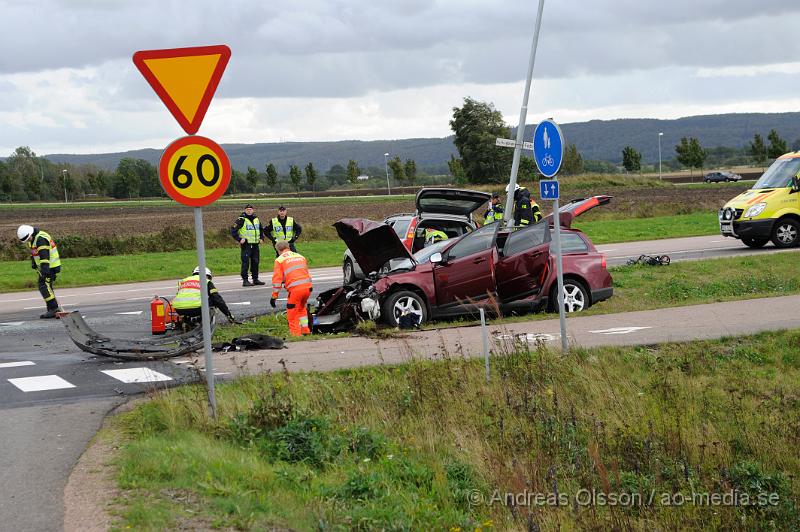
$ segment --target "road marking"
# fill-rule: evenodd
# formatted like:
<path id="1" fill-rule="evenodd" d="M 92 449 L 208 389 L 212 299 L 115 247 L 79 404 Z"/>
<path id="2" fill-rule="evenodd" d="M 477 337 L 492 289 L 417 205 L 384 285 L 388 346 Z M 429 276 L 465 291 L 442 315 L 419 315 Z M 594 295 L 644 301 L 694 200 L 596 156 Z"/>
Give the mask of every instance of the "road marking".
<path id="1" fill-rule="evenodd" d="M 247 306 L 251 305 L 251 303 L 250 301 L 247 301 L 243 302 L 237 302 L 229 303 L 229 306 L 238 305 L 242 305 Z"/>
<path id="2" fill-rule="evenodd" d="M 43 376 L 39 376 L 11 379 L 7 380 L 23 392 L 30 392 L 52 390 L 60 389 L 75 388 L 75 386 L 57 375 L 47 375 Z"/>
<path id="3" fill-rule="evenodd" d="M 512 335 L 510 334 L 503 334 L 497 333 L 492 336 L 497 340 L 514 340 L 527 343 L 546 342 L 554 341 L 560 337 L 560 333 L 556 334 L 538 333 L 520 333 Z"/>
<path id="4" fill-rule="evenodd" d="M 26 322 L 20 321 L 16 321 L 18 322 L 8 322 L 0 323 L 0 326 L 4 326 L 15 327 L 21 325 Z"/>
<path id="5" fill-rule="evenodd" d="M 131 311 L 129 312 L 121 312 L 115 313 L 118 315 L 138 315 L 142 314 L 143 311 Z"/>
<path id="6" fill-rule="evenodd" d="M 150 369 L 142 367 L 143 368 L 130 368 L 114 370 L 102 370 L 102 372 L 124 383 L 138 383 L 151 382 L 168 381 L 173 380 L 172 378 Z"/>
<path id="7" fill-rule="evenodd" d="M 598 251 L 602 253 L 608 253 L 613 251 L 617 251 L 618 248 L 608 249 L 604 249 L 598 248 Z"/>
<path id="8" fill-rule="evenodd" d="M 653 328 L 648 326 L 642 327 L 637 327 L 619 327 L 601 330 L 594 330 L 588 331 L 591 333 L 602 334 L 606 335 L 623 334 L 628 334 L 640 330 Z"/>
<path id="9" fill-rule="evenodd" d="M 35 363 L 31 361 L 21 361 L 17 362 L 0 363 L 0 369 L 26 366 L 30 366 L 35 365 Z"/>

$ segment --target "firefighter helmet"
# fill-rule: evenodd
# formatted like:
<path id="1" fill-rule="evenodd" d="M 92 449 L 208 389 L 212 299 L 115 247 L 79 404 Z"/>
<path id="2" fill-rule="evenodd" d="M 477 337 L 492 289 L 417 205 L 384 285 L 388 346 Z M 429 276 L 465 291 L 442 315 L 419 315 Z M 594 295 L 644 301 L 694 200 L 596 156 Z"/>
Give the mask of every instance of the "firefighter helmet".
<path id="1" fill-rule="evenodd" d="M 34 232 L 34 228 L 29 225 L 19 225 L 17 232 L 17 236 L 20 241 L 26 242 L 33 236 Z"/>
<path id="2" fill-rule="evenodd" d="M 208 278 L 212 278 L 213 276 L 211 271 L 209 268 L 205 268 L 206 275 Z M 197 267 L 193 270 L 192 274 L 194 275 L 198 275 L 200 271 L 200 269 L 201 268 Z"/>

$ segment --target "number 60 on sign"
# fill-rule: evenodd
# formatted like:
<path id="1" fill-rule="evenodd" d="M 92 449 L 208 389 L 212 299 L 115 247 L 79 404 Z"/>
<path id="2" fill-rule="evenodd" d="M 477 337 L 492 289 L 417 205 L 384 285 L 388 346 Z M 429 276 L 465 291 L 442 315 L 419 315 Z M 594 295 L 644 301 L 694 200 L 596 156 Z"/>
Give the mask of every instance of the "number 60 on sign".
<path id="1" fill-rule="evenodd" d="M 212 203 L 226 192 L 231 178 L 231 165 L 226 153 L 218 144 L 207 138 L 193 135 L 178 139 L 168 146 L 162 155 L 159 166 L 159 178 L 162 186 L 169 196 L 178 202 L 188 206 L 201 207 Z"/>

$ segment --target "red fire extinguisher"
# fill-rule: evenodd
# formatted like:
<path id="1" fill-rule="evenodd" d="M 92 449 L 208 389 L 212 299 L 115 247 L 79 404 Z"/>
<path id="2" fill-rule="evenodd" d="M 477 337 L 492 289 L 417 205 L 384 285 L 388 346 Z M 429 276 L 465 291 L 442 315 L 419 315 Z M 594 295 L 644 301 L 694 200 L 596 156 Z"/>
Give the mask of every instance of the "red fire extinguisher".
<path id="1" fill-rule="evenodd" d="M 151 315 L 151 330 L 153 335 L 163 334 L 169 329 L 175 328 L 176 315 L 169 301 L 164 298 L 158 296 L 154 296 L 150 303 Z"/>

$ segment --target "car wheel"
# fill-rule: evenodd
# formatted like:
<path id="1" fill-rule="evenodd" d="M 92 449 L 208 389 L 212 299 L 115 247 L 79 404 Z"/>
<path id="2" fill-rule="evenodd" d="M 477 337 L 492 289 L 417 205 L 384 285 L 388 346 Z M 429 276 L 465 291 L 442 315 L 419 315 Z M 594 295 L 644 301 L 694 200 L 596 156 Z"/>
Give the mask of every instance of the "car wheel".
<path id="1" fill-rule="evenodd" d="M 356 280 L 353 263 L 348 257 L 343 264 L 343 284 L 350 284 Z"/>
<path id="2" fill-rule="evenodd" d="M 585 310 L 589 307 L 589 299 L 587 290 L 581 281 L 573 279 L 564 279 L 563 288 L 564 286 L 564 297 L 565 311 L 568 313 L 579 312 Z M 552 311 L 558 311 L 557 290 L 557 284 L 555 282 L 550 294 L 550 307 Z"/>
<path id="3" fill-rule="evenodd" d="M 788 248 L 797 246 L 800 235 L 800 223 L 791 218 L 784 218 L 777 221 L 774 226 L 771 239 L 774 245 L 779 248 Z"/>
<path id="4" fill-rule="evenodd" d="M 762 248 L 770 240 L 766 238 L 742 238 L 742 242 L 747 246 L 755 249 Z"/>
<path id="5" fill-rule="evenodd" d="M 408 290 L 401 290 L 390 295 L 385 301 L 383 307 L 383 316 L 386 323 L 391 326 L 395 327 L 399 326 L 400 317 L 404 314 L 416 314 L 419 316 L 418 323 L 422 324 L 427 322 L 427 307 L 423 297 L 416 293 Z"/>

